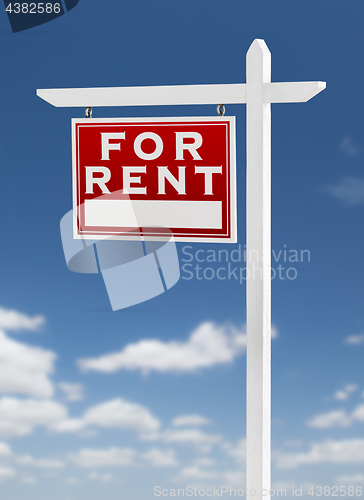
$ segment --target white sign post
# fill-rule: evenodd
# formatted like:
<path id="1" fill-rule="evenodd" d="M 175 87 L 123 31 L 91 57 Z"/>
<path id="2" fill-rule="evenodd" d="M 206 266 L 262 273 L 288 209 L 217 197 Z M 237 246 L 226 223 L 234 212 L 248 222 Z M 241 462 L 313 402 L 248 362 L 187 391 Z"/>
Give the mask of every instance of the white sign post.
<path id="1" fill-rule="evenodd" d="M 146 105 L 234 104 L 247 103 L 247 337 L 247 476 L 246 483 L 247 495 L 255 500 L 270 500 L 270 484 L 271 374 L 271 109 L 271 103 L 306 102 L 324 89 L 327 85 L 322 82 L 271 83 L 271 59 L 269 50 L 263 40 L 255 39 L 247 54 L 247 84 L 175 86 L 147 87 L 88 88 L 84 89 L 45 89 L 37 91 L 37 95 L 51 104 L 58 107 L 134 106 Z"/>

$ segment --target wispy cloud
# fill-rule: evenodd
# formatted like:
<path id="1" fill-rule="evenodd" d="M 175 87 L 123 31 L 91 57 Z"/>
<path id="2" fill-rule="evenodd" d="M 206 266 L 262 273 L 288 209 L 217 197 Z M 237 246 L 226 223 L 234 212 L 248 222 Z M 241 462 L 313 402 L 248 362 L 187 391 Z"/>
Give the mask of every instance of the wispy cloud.
<path id="1" fill-rule="evenodd" d="M 200 415 L 195 414 L 193 415 L 181 415 L 174 418 L 171 424 L 174 427 L 190 426 L 197 427 L 203 425 L 208 425 L 212 423 L 211 420 L 208 419 Z"/>
<path id="2" fill-rule="evenodd" d="M 149 433 L 142 435 L 141 438 L 148 441 L 161 441 L 167 443 L 171 443 L 183 445 L 192 445 L 202 452 L 209 452 L 213 446 L 223 443 L 222 435 L 205 433 L 199 429 L 182 429 L 176 430 L 168 429 L 160 432 Z"/>
<path id="3" fill-rule="evenodd" d="M 364 334 L 359 334 L 357 335 L 353 335 L 349 336 L 344 339 L 344 343 L 350 345 L 355 345 L 364 344 Z"/>
<path id="4" fill-rule="evenodd" d="M 175 455 L 175 451 L 171 449 L 166 450 L 162 450 L 157 448 L 152 448 L 146 452 L 140 454 L 140 458 L 144 461 L 150 465 L 154 467 L 174 467 L 178 465 Z"/>
<path id="5" fill-rule="evenodd" d="M 33 485 L 37 483 L 37 479 L 34 477 L 27 474 L 23 476 L 22 475 L 21 482 L 24 484 L 29 485 Z"/>
<path id="6" fill-rule="evenodd" d="M 319 464 L 323 463 L 350 464 L 360 464 L 364 463 L 364 439 L 348 439 L 339 441 L 329 440 L 311 444 L 310 448 L 307 452 L 291 453 L 287 453 L 279 451 L 275 451 L 272 455 L 272 457 L 276 463 L 278 469 L 292 469 L 304 464 Z"/>
<path id="7" fill-rule="evenodd" d="M 0 467 L 0 482 L 10 479 L 13 479 L 15 476 L 16 478 L 16 472 L 14 469 L 7 467 Z"/>
<path id="8" fill-rule="evenodd" d="M 75 465 L 80 467 L 87 468 L 114 467 L 137 466 L 149 464 L 154 467 L 174 467 L 178 465 L 175 455 L 175 451 L 171 449 L 161 450 L 157 448 L 153 448 L 144 452 L 140 452 L 130 448 L 123 448 L 113 447 L 106 449 L 82 449 L 77 452 L 70 453 L 68 456 L 69 461 Z M 93 480 L 100 476 L 92 476 Z"/>
<path id="9" fill-rule="evenodd" d="M 354 384 L 347 384 L 344 388 L 335 392 L 334 397 L 335 399 L 343 401 L 348 400 L 351 394 L 358 390 L 358 385 Z"/>
<path id="10" fill-rule="evenodd" d="M 127 401 L 121 398 L 116 399 L 105 402 L 90 408 L 80 418 L 66 419 L 55 422 L 55 424 L 50 426 L 51 430 L 60 433 L 73 433 L 81 431 L 89 427 L 99 427 L 119 429 L 127 429 L 134 430 L 138 432 L 150 432 L 157 431 L 160 427 L 160 421 L 145 407 L 133 402 Z"/>
<path id="11" fill-rule="evenodd" d="M 12 456 L 12 451 L 9 445 L 5 443 L 0 442 L 0 458 L 2 458 Z"/>
<path id="12" fill-rule="evenodd" d="M 84 388 L 82 384 L 74 384 L 62 382 L 58 384 L 58 386 L 64 394 L 65 399 L 70 402 L 83 400 L 84 398 Z"/>
<path id="13" fill-rule="evenodd" d="M 328 193 L 346 205 L 353 206 L 359 205 L 364 203 L 364 179 L 362 178 L 352 176 L 348 176 L 343 178 L 334 184 L 328 184 L 323 187 L 324 191 Z"/>
<path id="14" fill-rule="evenodd" d="M 73 485 L 77 485 L 81 484 L 81 480 L 75 477 L 71 477 L 73 476 L 66 478 L 65 482 L 67 483 L 65 484 Z"/>
<path id="15" fill-rule="evenodd" d="M 137 454 L 135 450 L 127 448 L 122 449 L 115 447 L 107 449 L 82 449 L 77 452 L 68 454 L 69 460 L 75 465 L 81 467 L 90 468 L 134 465 Z"/>
<path id="16" fill-rule="evenodd" d="M 187 467 L 181 470 L 179 474 L 180 479 L 198 480 L 213 479 L 217 479 L 220 475 L 219 471 L 207 470 L 201 469 L 200 467 L 196 466 L 190 466 L 192 467 Z"/>
<path id="17" fill-rule="evenodd" d="M 235 358 L 245 352 L 247 339 L 245 328 L 239 329 L 230 325 L 218 325 L 212 322 L 204 322 L 195 329 L 186 341 L 174 341 L 164 342 L 158 339 L 144 340 L 128 345 L 119 352 L 109 354 L 96 358 L 82 359 L 77 362 L 82 371 L 95 371 L 109 373 L 121 370 L 133 371 L 138 370 L 145 374 L 154 371 L 162 373 L 192 373 L 200 369 L 233 362 Z M 273 338 L 277 336 L 276 332 L 273 328 L 272 333 Z"/>
<path id="18" fill-rule="evenodd" d="M 354 419 L 360 422 L 364 422 L 364 404 L 361 404 L 353 411 L 352 416 Z"/>
<path id="19" fill-rule="evenodd" d="M 313 427 L 324 429 L 335 427 L 347 427 L 352 425 L 356 422 L 364 422 L 364 403 L 358 406 L 350 413 L 344 410 L 336 410 L 314 416 L 314 417 L 306 422 L 306 425 Z"/>
<path id="20" fill-rule="evenodd" d="M 24 314 L 15 310 L 11 310 L 0 307 L 0 329 L 11 331 L 22 331 L 26 330 L 35 331 L 45 324 L 45 317 L 42 315 L 38 315 L 31 317 Z"/>
<path id="21" fill-rule="evenodd" d="M 359 144 L 357 144 L 351 136 L 345 136 L 340 143 L 340 150 L 348 156 L 352 157 L 356 157 L 360 155 L 362 151 L 362 150 Z"/>
<path id="22" fill-rule="evenodd" d="M 245 464 L 246 460 L 246 438 L 241 438 L 243 439 L 239 440 L 237 444 L 233 446 L 234 445 L 228 444 L 230 443 L 225 444 L 224 448 L 226 452 L 229 456 L 234 457 L 234 458 L 239 465 L 244 464 Z"/>
<path id="23" fill-rule="evenodd" d="M 113 476 L 110 474 L 100 474 L 96 472 L 95 472 L 88 474 L 88 479 L 91 481 L 110 482 L 113 480 Z"/>
<path id="24" fill-rule="evenodd" d="M 221 484 L 230 485 L 228 486 L 222 486 L 221 494 L 222 496 L 229 491 L 230 488 L 243 488 L 245 475 L 241 470 L 227 470 L 223 471 L 219 470 L 204 469 L 196 465 L 191 465 L 181 469 L 176 480 L 180 482 L 185 482 L 198 481 L 201 486 L 206 486 L 211 485 L 213 481 L 217 481 Z"/>
<path id="25" fill-rule="evenodd" d="M 321 414 L 315 416 L 311 419 L 305 423 L 310 427 L 320 428 L 324 429 L 334 427 L 347 427 L 352 425 L 352 419 L 345 410 L 337 410 Z"/>
<path id="26" fill-rule="evenodd" d="M 338 484 L 343 485 L 362 484 L 364 484 L 364 474 L 357 474 L 355 475 L 347 475 L 339 476 L 336 480 Z"/>
<path id="27" fill-rule="evenodd" d="M 65 467 L 65 463 L 59 460 L 49 459 L 37 459 L 30 455 L 24 455 L 19 457 L 15 460 L 19 465 L 26 466 L 34 467 L 44 469 L 59 469 Z"/>
<path id="28" fill-rule="evenodd" d="M 54 363 L 57 357 L 55 353 L 45 350 L 42 348 L 30 346 L 10 339 L 5 333 L 0 331 L 0 392 L 10 394 L 21 394 L 41 398 L 48 398 L 53 396 L 54 391 L 53 384 L 48 376 L 53 373 L 54 367 Z"/>
<path id="29" fill-rule="evenodd" d="M 56 423 L 63 420 L 67 417 L 67 409 L 62 405 L 56 402 L 49 400 L 19 399 L 8 397 L 0 398 L 0 436 L 6 437 L 23 436 L 31 434 L 35 428 L 41 426 L 45 427 Z"/>

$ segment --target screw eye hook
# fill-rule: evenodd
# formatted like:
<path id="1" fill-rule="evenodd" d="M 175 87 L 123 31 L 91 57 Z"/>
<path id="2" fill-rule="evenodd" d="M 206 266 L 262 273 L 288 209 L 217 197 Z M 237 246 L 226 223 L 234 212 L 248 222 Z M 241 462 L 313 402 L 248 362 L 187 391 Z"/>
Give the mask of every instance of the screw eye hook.
<path id="1" fill-rule="evenodd" d="M 217 107 L 217 110 L 218 116 L 224 116 L 225 112 L 225 106 L 223 104 L 219 104 Z"/>

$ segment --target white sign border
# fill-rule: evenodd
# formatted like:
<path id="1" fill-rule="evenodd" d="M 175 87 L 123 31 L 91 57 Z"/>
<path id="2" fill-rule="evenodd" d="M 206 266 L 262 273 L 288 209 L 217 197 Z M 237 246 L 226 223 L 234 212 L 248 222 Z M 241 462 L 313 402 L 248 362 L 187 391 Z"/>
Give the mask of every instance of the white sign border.
<path id="1" fill-rule="evenodd" d="M 230 125 L 229 149 L 230 157 L 230 169 L 229 173 L 230 183 L 230 222 L 229 227 L 230 237 L 221 237 L 183 236 L 181 237 L 174 235 L 175 242 L 206 243 L 237 243 L 237 211 L 236 192 L 237 188 L 236 183 L 236 131 L 235 116 L 207 116 L 195 117 L 146 117 L 98 118 L 74 118 L 71 120 L 72 124 L 72 171 L 73 193 L 73 239 L 96 240 L 94 241 L 104 240 L 133 241 L 137 240 L 150 241 L 165 241 L 167 237 L 159 236 L 152 236 L 131 234 L 129 237 L 126 234 L 120 235 L 91 235 L 77 233 L 77 162 L 76 139 L 76 124 L 100 124 L 109 123 L 158 122 L 162 123 L 177 122 L 215 122 L 228 121 Z"/>

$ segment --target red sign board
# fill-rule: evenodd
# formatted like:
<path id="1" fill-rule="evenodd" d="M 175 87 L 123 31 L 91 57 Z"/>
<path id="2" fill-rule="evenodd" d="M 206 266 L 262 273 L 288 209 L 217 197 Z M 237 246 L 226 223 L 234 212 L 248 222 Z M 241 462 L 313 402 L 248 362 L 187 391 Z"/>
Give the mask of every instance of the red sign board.
<path id="1" fill-rule="evenodd" d="M 163 228 L 171 229 L 176 241 L 189 242 L 236 242 L 235 121 L 234 117 L 203 117 L 199 118 L 156 118 L 76 119 L 72 121 L 73 145 L 74 237 L 92 239 L 135 239 L 135 230 L 146 239 L 158 239 L 163 237 Z"/>

